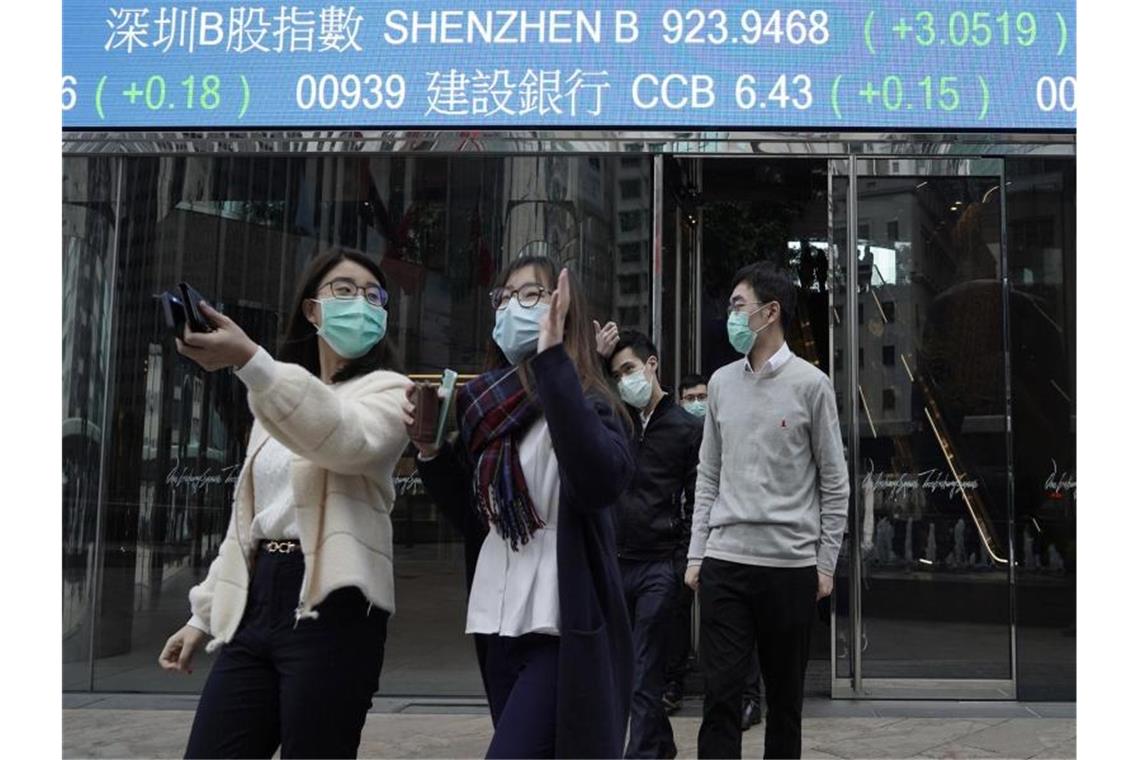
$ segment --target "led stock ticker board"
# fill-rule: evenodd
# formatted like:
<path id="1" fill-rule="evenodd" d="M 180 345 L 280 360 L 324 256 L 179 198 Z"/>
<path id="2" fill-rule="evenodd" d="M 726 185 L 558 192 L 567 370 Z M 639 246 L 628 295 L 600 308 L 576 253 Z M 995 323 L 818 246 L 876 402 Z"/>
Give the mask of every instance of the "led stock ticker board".
<path id="1" fill-rule="evenodd" d="M 1076 128 L 1076 2 L 907 0 L 808 2 L 611 0 L 602 2 L 432 0 L 268 3 L 213 2 L 154 4 L 64 0 L 62 122 L 67 129 L 360 128 L 564 128 L 1053 130 Z"/>

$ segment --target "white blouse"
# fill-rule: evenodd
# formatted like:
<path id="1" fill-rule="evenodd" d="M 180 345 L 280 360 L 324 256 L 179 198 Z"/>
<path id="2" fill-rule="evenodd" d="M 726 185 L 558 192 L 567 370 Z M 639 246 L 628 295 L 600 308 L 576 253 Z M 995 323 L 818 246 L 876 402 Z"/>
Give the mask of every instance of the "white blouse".
<path id="1" fill-rule="evenodd" d="M 281 443 L 271 437 L 253 458 L 252 469 L 255 514 L 252 524 L 252 538 L 254 542 L 262 540 L 299 539 L 300 535 L 297 520 L 291 473 L 293 453 Z"/>
<path id="2" fill-rule="evenodd" d="M 254 515 L 251 534 L 252 541 L 286 539 L 299 539 L 300 535 L 297 523 L 292 481 L 292 466 L 293 452 L 271 436 L 254 457 L 251 466 L 254 500 Z M 263 373 L 266 360 L 273 363 L 266 352 L 261 348 L 255 358 L 234 373 L 247 386 L 259 378 L 258 373 Z"/>
<path id="3" fill-rule="evenodd" d="M 516 637 L 529 633 L 558 635 L 560 625 L 557 550 L 557 523 L 560 482 L 558 466 L 546 420 L 540 417 L 523 436 L 519 445 L 519 458 L 529 493 L 538 515 L 545 525 L 516 551 L 492 526 L 481 548 L 469 599 L 466 632 Z"/>

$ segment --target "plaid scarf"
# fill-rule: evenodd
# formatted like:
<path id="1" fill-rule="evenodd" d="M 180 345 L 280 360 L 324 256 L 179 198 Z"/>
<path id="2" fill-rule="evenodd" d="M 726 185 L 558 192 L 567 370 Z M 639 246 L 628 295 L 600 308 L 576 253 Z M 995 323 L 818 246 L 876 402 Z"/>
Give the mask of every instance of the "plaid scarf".
<path id="1" fill-rule="evenodd" d="M 530 426 L 539 413 L 539 407 L 528 395 L 522 384 L 516 367 L 489 371 L 468 382 L 457 392 L 456 407 L 460 437 L 475 466 L 474 484 L 477 510 L 485 526 L 493 526 L 502 537 L 509 540 L 513 551 L 517 551 L 520 543 L 525 545 L 537 529 L 545 526 L 536 511 L 528 490 L 518 454 L 518 435 Z"/>

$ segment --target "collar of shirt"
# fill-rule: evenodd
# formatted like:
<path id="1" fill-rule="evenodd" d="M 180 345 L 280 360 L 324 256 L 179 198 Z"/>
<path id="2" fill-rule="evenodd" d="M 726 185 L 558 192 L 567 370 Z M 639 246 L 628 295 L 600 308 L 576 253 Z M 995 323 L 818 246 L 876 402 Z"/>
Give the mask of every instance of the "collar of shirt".
<path id="1" fill-rule="evenodd" d="M 649 421 L 652 417 L 653 412 L 655 412 L 657 408 L 660 408 L 660 400 L 655 408 L 654 406 L 654 410 L 648 414 L 643 410 L 639 412 L 642 424 L 643 429 L 647 426 Z M 668 394 L 663 393 L 662 400 Z"/>
<path id="2" fill-rule="evenodd" d="M 751 374 L 760 377 L 765 377 L 770 375 L 775 372 L 789 360 L 792 358 L 792 354 L 785 340 L 777 351 L 756 371 L 751 367 L 750 358 L 745 356 L 745 375 Z"/>

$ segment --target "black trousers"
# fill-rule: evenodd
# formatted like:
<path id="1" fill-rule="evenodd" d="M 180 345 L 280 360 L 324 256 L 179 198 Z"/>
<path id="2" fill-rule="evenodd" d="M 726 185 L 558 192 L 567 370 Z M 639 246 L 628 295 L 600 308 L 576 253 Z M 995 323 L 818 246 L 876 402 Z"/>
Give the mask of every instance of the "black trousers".
<path id="1" fill-rule="evenodd" d="M 188 741 L 186 758 L 270 758 L 280 745 L 281 758 L 356 758 L 363 724 L 378 685 L 389 616 L 386 611 L 371 606 L 356 586 L 335 590 L 316 608 L 318 619 L 294 620 L 304 566 L 301 551 L 285 554 L 262 550 L 257 555 L 246 608 L 234 640 L 222 647 L 203 690 Z"/>
<path id="2" fill-rule="evenodd" d="M 681 580 L 678 593 L 674 603 L 668 638 L 668 647 L 666 667 L 666 686 L 675 686 L 678 691 L 683 691 L 685 677 L 688 670 L 691 641 L 691 628 L 693 593 L 691 589 L 682 582 L 688 561 L 683 554 L 674 561 L 678 575 Z"/>
<path id="3" fill-rule="evenodd" d="M 750 662 L 743 693 L 744 700 L 759 703 L 762 701 L 762 693 L 760 667 L 759 665 L 758 652 L 753 652 Z"/>
<path id="4" fill-rule="evenodd" d="M 622 559 L 620 563 L 626 602 L 632 627 L 634 654 L 634 675 L 630 714 L 629 740 L 625 752 L 625 758 L 670 758 L 677 755 L 672 729 L 662 701 L 670 626 L 680 582 L 672 559 L 642 561 Z"/>
<path id="5" fill-rule="evenodd" d="M 767 700 L 765 758 L 800 758 L 801 749 L 801 726 L 804 678 L 809 654 L 810 634 L 816 608 L 817 576 L 816 567 L 786 568 L 752 566 L 706 558 L 702 564 L 699 587 L 701 620 L 700 655 L 706 683 L 703 717 L 698 739 L 698 755 L 702 758 L 739 758 L 741 754 L 741 710 L 743 690 L 753 652 L 757 652 Z"/>
<path id="6" fill-rule="evenodd" d="M 555 754 L 558 670 L 560 639 L 556 636 L 541 634 L 527 634 L 519 637 L 487 636 L 486 678 L 490 708 L 495 729 L 487 754 L 487 758 L 553 758 Z"/>

